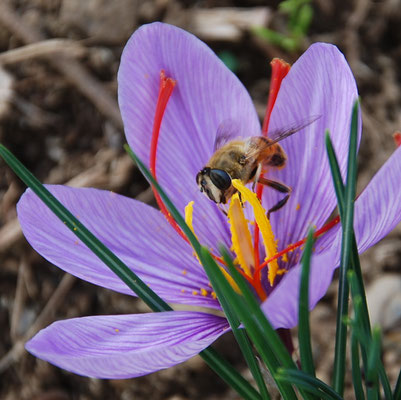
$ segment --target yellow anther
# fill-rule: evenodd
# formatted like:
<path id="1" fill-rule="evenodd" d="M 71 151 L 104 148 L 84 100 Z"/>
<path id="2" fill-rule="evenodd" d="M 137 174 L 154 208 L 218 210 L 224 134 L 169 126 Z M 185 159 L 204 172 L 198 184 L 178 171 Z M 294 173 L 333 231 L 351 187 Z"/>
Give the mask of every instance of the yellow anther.
<path id="1" fill-rule="evenodd" d="M 249 202 L 253 210 L 256 222 L 262 235 L 266 254 L 266 259 L 273 257 L 277 252 L 277 246 L 271 226 L 266 214 L 266 213 L 255 193 L 245 187 L 241 181 L 235 178 L 232 182 L 233 186 L 241 193 L 242 200 Z M 268 272 L 268 281 L 272 287 L 279 267 L 276 259 L 269 263 Z"/>
<path id="2" fill-rule="evenodd" d="M 118 333 L 119 331 L 118 327 L 117 329 L 116 327 L 115 332 Z"/>
<path id="3" fill-rule="evenodd" d="M 192 291 L 192 294 L 195 296 L 199 294 L 198 291 L 194 291 L 196 290 Z"/>
<path id="4" fill-rule="evenodd" d="M 201 295 L 206 297 L 208 295 L 208 291 L 206 289 L 202 288 L 201 289 Z"/>
<path id="5" fill-rule="evenodd" d="M 213 290 L 211 293 L 212 298 L 215 299 L 217 298 L 217 296 L 215 292 Z"/>
<path id="6" fill-rule="evenodd" d="M 241 294 L 241 292 L 238 286 L 233 279 L 226 270 L 222 267 L 220 267 L 220 269 L 223 274 L 229 283 L 235 291 L 239 294 Z"/>
<path id="7" fill-rule="evenodd" d="M 283 262 L 288 262 L 288 256 L 286 252 L 281 258 Z"/>
<path id="8" fill-rule="evenodd" d="M 253 253 L 252 238 L 244 214 L 241 203 L 239 199 L 238 192 L 232 196 L 228 213 L 228 219 L 231 227 L 232 241 L 232 247 L 237 256 L 240 265 L 242 269 L 248 276 L 252 276 L 251 268 L 252 268 L 254 262 Z"/>
<path id="9" fill-rule="evenodd" d="M 301 207 L 299 203 L 296 205 L 296 210 L 298 211 L 300 208 Z"/>
<path id="10" fill-rule="evenodd" d="M 182 274 L 185 275 L 187 274 L 187 270 L 185 268 L 183 271 L 182 269 Z"/>
<path id="11" fill-rule="evenodd" d="M 194 235 L 196 236 L 193 226 L 193 211 L 194 201 L 191 201 L 186 205 L 185 210 L 185 221 L 186 223 L 189 227 Z"/>

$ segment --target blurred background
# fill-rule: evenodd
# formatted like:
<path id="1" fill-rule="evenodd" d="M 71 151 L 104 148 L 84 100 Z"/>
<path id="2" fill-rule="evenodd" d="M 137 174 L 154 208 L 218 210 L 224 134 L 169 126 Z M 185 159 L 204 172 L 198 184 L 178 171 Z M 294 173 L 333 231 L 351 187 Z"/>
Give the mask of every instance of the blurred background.
<path id="1" fill-rule="evenodd" d="M 363 134 L 360 151 L 358 191 L 362 189 L 395 149 L 393 135 L 401 126 L 401 2 L 397 0 L 368 1 L 298 0 L 277 1 L 247 0 L 113 0 L 0 0 L 0 141 L 16 154 L 42 182 L 104 188 L 153 204 L 153 198 L 147 184 L 123 150 L 124 134 L 116 99 L 117 86 L 116 77 L 123 45 L 138 26 L 154 21 L 164 21 L 184 28 L 203 39 L 239 78 L 250 92 L 259 115 L 263 118 L 269 85 L 270 59 L 279 56 L 292 64 L 312 42 L 323 41 L 336 44 L 345 55 L 357 80 L 362 102 Z M 142 302 L 75 279 L 45 261 L 31 249 L 23 237 L 16 218 L 15 206 L 25 187 L 4 163 L 0 160 L 0 399 L 62 400 L 67 399 L 237 399 L 236 395 L 197 357 L 177 367 L 132 380 L 105 381 L 76 376 L 33 357 L 24 350 L 23 343 L 40 329 L 55 320 L 87 315 L 144 312 L 148 309 Z M 362 258 L 373 322 L 380 323 L 384 331 L 384 363 L 394 384 L 400 366 L 401 350 L 401 225 Z M 334 342 L 336 295 L 336 279 L 311 316 L 314 353 L 319 378 L 330 382 Z M 230 335 L 226 335 L 216 343 L 217 348 L 249 378 L 245 367 Z M 354 398 L 348 387 L 347 398 Z"/>

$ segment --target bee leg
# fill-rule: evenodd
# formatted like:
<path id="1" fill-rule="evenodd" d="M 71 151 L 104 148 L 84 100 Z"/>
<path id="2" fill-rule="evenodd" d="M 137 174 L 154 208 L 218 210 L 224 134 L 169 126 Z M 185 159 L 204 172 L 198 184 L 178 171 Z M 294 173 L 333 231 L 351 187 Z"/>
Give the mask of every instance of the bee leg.
<path id="1" fill-rule="evenodd" d="M 241 194 L 242 193 L 238 192 L 238 195 L 240 203 L 242 208 L 244 207 L 244 203 L 243 203 Z"/>
<path id="2" fill-rule="evenodd" d="M 270 215 L 271 213 L 276 211 L 282 208 L 287 202 L 290 196 L 290 194 L 288 194 L 274 206 L 267 211 L 267 218 L 270 219 Z"/>
<path id="3" fill-rule="evenodd" d="M 275 181 L 274 181 L 261 177 L 260 176 L 258 182 L 262 184 L 270 187 L 282 193 L 287 193 L 287 195 L 275 205 L 271 208 L 268 210 L 267 215 L 268 219 L 270 219 L 270 214 L 282 208 L 287 202 L 290 196 L 292 189 L 288 186 L 282 183 Z"/>
<path id="4" fill-rule="evenodd" d="M 227 218 L 228 215 L 225 209 L 219 204 L 217 205 L 219 209 L 219 210 L 223 212 Z"/>
<path id="5" fill-rule="evenodd" d="M 262 163 L 259 163 L 254 176 L 253 180 L 252 191 L 256 192 L 255 191 L 255 189 L 256 185 L 259 181 L 262 169 Z"/>

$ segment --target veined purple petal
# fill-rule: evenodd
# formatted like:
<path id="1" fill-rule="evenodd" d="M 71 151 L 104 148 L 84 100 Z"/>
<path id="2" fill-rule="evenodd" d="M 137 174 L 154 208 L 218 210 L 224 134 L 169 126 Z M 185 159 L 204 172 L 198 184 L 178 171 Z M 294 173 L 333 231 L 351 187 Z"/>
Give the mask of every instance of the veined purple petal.
<path id="1" fill-rule="evenodd" d="M 219 308 L 218 302 L 210 295 L 211 290 L 204 270 L 193 255 L 193 249 L 171 227 L 160 212 L 145 204 L 110 192 L 87 188 L 72 188 L 64 186 L 46 186 L 73 214 L 146 283 L 165 300 L 170 302 Z M 132 291 L 65 226 L 42 202 L 31 190 L 27 190 L 20 200 L 17 207 L 19 220 L 25 236 L 35 250 L 48 260 L 67 272 L 95 284 L 120 292 L 133 295 Z M 200 295 L 203 287 L 209 295 Z"/>
<path id="2" fill-rule="evenodd" d="M 334 209 L 336 201 L 324 140 L 325 129 L 329 129 L 343 174 L 346 168 L 352 107 L 358 95 L 356 84 L 351 71 L 344 57 L 334 45 L 319 43 L 313 45 L 299 58 L 283 81 L 271 117 L 270 130 L 274 130 L 304 121 L 316 116 L 321 117 L 304 129 L 281 142 L 288 156 L 287 165 L 281 170 L 272 170 L 269 174 L 269 178 L 278 180 L 292 187 L 293 191 L 287 205 L 272 215 L 271 221 L 280 249 L 306 236 L 309 226 L 315 225 L 320 228 Z M 284 195 L 267 188 L 264 195 L 264 205 L 270 207 L 281 199 Z M 362 129 L 359 125 L 359 136 Z"/>
<path id="3" fill-rule="evenodd" d="M 355 203 L 354 227 L 358 245 L 358 251 L 362 253 L 389 233 L 401 220 L 401 187 L 399 183 L 401 172 L 401 148 L 398 148 L 385 164 L 374 177 Z M 315 247 L 318 253 L 312 256 L 310 279 L 310 308 L 312 309 L 325 293 L 330 284 L 334 270 L 339 266 L 341 253 L 341 225 L 337 225 L 317 242 Z M 275 288 L 267 300 L 263 303 L 262 308 L 275 328 L 290 328 L 296 326 L 298 322 L 298 309 L 300 277 L 301 268 L 299 264 L 290 270 L 283 278 L 279 285 Z"/>
<path id="4" fill-rule="evenodd" d="M 354 221 L 354 228 L 359 252 L 362 253 L 379 241 L 395 228 L 397 224 L 401 222 L 401 187 L 400 183 L 401 169 L 401 146 L 391 156 L 372 179 L 366 188 L 360 195 L 355 202 Z M 317 244 L 317 252 L 321 248 L 339 247 L 341 242 L 341 233 L 340 224 L 326 234 Z"/>
<path id="5" fill-rule="evenodd" d="M 275 329 L 282 328 L 294 328 L 298 323 L 299 296 L 301 265 L 297 265 L 288 272 L 262 305 L 262 309 L 270 322 Z M 309 309 L 314 308 L 317 303 L 324 295 L 332 280 L 333 272 L 338 265 L 339 256 L 334 252 L 325 252 L 327 253 L 315 254 L 312 257 L 311 264 L 309 290 Z"/>
<path id="6" fill-rule="evenodd" d="M 191 34 L 173 26 L 160 23 L 154 23 L 140 27 L 130 39 L 124 50 L 118 75 L 119 89 L 119 102 L 128 142 L 143 161 L 148 165 L 153 122 L 158 94 L 160 70 L 165 70 L 166 75 L 175 79 L 177 83 L 166 109 L 161 128 L 157 156 L 157 176 L 160 183 L 166 190 L 176 206 L 181 212 L 189 201 L 195 201 L 200 223 L 195 218 L 196 231 L 202 242 L 211 245 L 227 237 L 228 233 L 227 225 L 221 213 L 214 204 L 200 193 L 195 180 L 196 175 L 212 155 L 215 138 L 220 125 L 233 120 L 238 128 L 238 136 L 260 135 L 260 125 L 250 97 L 244 87 L 231 71 L 221 62 L 208 46 Z"/>
<path id="7" fill-rule="evenodd" d="M 196 312 L 175 312 L 152 313 L 150 314 L 97 316 L 71 319 L 56 322 L 41 331 L 26 344 L 26 348 L 30 353 L 59 367 L 80 375 L 98 378 L 115 379 L 122 379 L 140 376 L 173 366 L 186 360 L 197 354 L 211 344 L 229 328 L 227 321 L 223 318 L 209 314 Z"/>
<path id="8" fill-rule="evenodd" d="M 359 251 L 363 252 L 376 243 L 389 233 L 401 220 L 401 147 L 399 147 L 386 162 L 370 182 L 366 188 L 355 202 L 355 210 L 354 227 Z"/>

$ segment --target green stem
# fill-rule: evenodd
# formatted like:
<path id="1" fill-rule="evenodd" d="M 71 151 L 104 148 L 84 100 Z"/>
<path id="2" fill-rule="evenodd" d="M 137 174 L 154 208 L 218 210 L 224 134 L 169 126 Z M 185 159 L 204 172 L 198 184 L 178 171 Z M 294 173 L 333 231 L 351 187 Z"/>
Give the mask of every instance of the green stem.
<path id="1" fill-rule="evenodd" d="M 173 309 L 154 292 L 132 271 L 113 253 L 105 246 L 48 191 L 40 182 L 7 148 L 0 144 L 0 155 L 26 185 L 30 187 L 54 214 L 84 243 L 118 276 L 154 311 L 170 311 Z M 214 350 L 210 347 L 199 353 L 209 365 L 222 379 L 239 393 L 244 399 L 261 400 L 260 396 L 254 388 L 225 360 Z"/>

